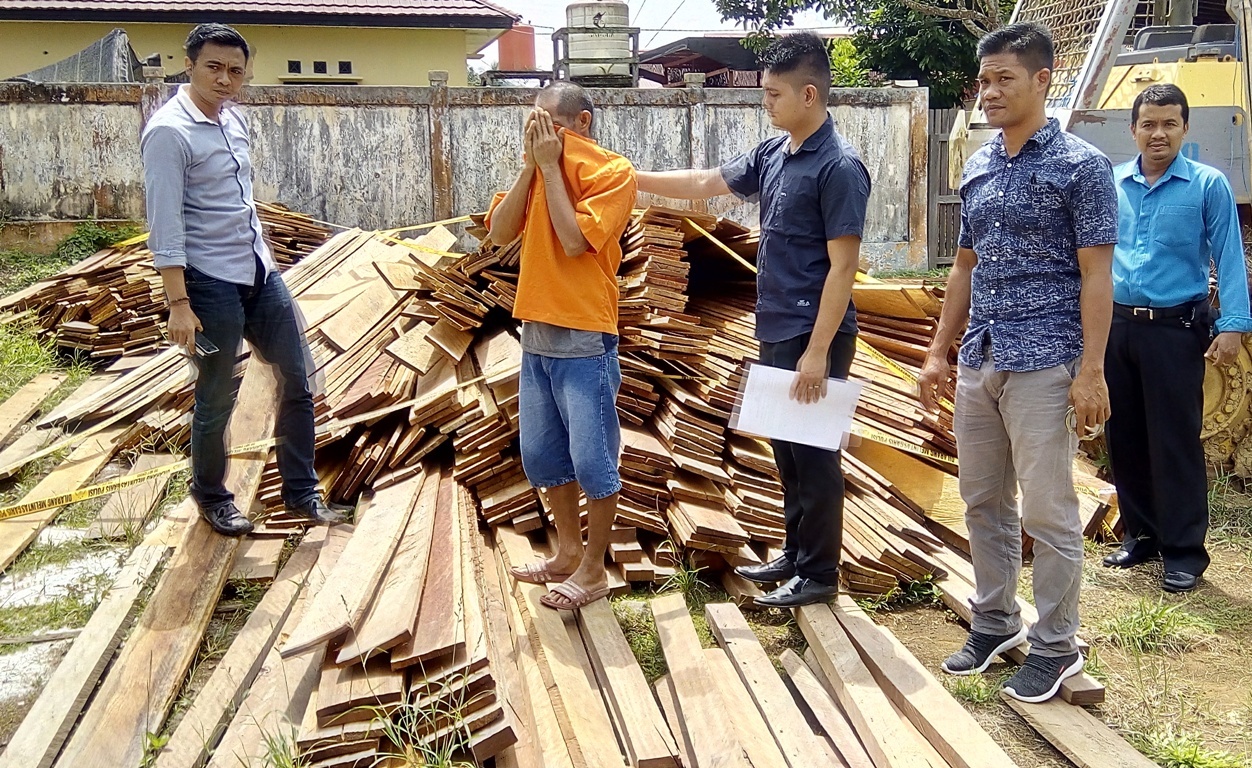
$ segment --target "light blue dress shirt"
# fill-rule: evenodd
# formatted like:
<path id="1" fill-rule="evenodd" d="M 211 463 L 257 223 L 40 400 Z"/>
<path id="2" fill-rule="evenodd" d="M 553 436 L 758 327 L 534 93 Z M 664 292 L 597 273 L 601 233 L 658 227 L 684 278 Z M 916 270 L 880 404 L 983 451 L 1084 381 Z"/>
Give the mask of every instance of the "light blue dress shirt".
<path id="1" fill-rule="evenodd" d="M 1152 187 L 1141 173 L 1138 157 L 1115 168 L 1119 208 L 1119 233 L 1113 265 L 1114 302 L 1136 307 L 1170 307 L 1203 299 L 1209 294 L 1210 263 L 1216 264 L 1221 316 L 1217 323 L 1218 332 L 1252 332 L 1246 269 L 1240 227 L 1234 195 L 1227 179 L 1219 170 L 1191 160 L 1180 154 Z"/>
<path id="2" fill-rule="evenodd" d="M 189 266 L 213 278 L 240 285 L 254 285 L 257 259 L 269 275 L 276 267 L 263 235 L 253 196 L 247 125 L 235 107 L 223 107 L 216 122 L 196 107 L 183 84 L 175 96 L 155 113 L 143 130 L 141 148 L 145 176 L 147 217 L 150 230 L 148 243 L 157 269 Z"/>

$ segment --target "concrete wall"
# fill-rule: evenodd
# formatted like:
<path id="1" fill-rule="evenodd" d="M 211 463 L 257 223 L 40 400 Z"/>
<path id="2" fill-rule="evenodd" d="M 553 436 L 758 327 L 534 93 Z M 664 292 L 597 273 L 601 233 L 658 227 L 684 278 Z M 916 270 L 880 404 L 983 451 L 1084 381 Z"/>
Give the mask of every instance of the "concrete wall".
<path id="1" fill-rule="evenodd" d="M 521 124 L 535 94 L 529 89 L 423 88 L 249 87 L 244 100 L 252 134 L 256 194 L 342 225 L 385 228 L 438 220 L 484 209 L 495 191 L 509 187 L 521 166 Z M 171 94 L 167 86 L 41 86 L 0 83 L 0 193 L 16 218 L 143 218 L 138 136 L 144 119 Z M 874 180 L 864 250 L 868 265 L 893 268 L 926 268 L 926 92 L 920 89 L 847 89 L 833 92 L 831 110 L 841 130 L 861 153 Z M 733 89 L 608 89 L 595 91 L 598 141 L 648 170 L 717 166 L 775 133 L 759 106 L 760 91 Z M 755 226 L 758 209 L 728 197 L 709 202 L 708 210 Z"/>
<path id="2" fill-rule="evenodd" d="M 278 85 L 288 78 L 323 78 L 314 74 L 314 60 L 326 62 L 330 79 L 376 86 L 426 86 L 428 70 L 448 70 L 452 85 L 467 85 L 466 58 L 470 44 L 465 29 L 427 29 L 241 25 L 237 26 L 256 53 L 251 65 L 254 84 Z M 159 52 L 168 75 L 184 70 L 184 43 L 191 24 L 79 22 L 30 22 L 0 21 L 0 80 L 48 66 L 85 48 L 119 26 L 125 30 L 137 55 L 142 58 Z M 352 76 L 338 77 L 339 61 L 352 62 Z M 302 75 L 288 74 L 288 60 L 302 62 Z"/>

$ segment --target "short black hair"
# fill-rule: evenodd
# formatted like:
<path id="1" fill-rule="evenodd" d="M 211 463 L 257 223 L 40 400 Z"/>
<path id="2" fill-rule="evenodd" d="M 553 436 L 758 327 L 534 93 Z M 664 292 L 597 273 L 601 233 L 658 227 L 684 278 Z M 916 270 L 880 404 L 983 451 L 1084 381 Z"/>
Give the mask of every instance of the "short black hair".
<path id="1" fill-rule="evenodd" d="M 542 92 L 552 93 L 558 98 L 558 115 L 569 120 L 576 118 L 582 111 L 586 111 L 592 116 L 592 120 L 594 124 L 594 105 L 586 89 L 575 83 L 565 80 L 555 80 L 542 89 Z"/>
<path id="2" fill-rule="evenodd" d="M 1132 124 L 1137 124 L 1142 104 L 1150 104 L 1162 106 L 1175 105 L 1180 106 L 1184 125 L 1189 124 L 1189 106 L 1185 93 L 1177 86 L 1173 84 L 1156 84 L 1148 87 L 1138 94 L 1133 103 L 1132 110 Z"/>
<path id="3" fill-rule="evenodd" d="M 235 28 L 219 23 L 207 23 L 199 25 L 192 29 L 187 38 L 184 47 L 188 57 L 195 62 L 205 44 L 212 43 L 226 47 L 232 47 L 241 49 L 247 62 L 250 56 L 250 49 L 245 39 Z"/>
<path id="4" fill-rule="evenodd" d="M 988 33 L 980 39 L 977 48 L 978 59 L 993 55 L 1009 53 L 1016 55 L 1032 75 L 1042 69 L 1053 70 L 1055 61 L 1055 53 L 1050 31 L 1042 25 L 1034 22 L 1020 22 L 1005 26 Z"/>
<path id="5" fill-rule="evenodd" d="M 778 37 L 760 54 L 759 59 L 765 71 L 774 74 L 784 74 L 797 73 L 803 76 L 808 82 L 816 87 L 823 103 L 828 99 L 832 81 L 830 57 L 826 42 L 816 34 L 809 32 L 799 32 Z"/>

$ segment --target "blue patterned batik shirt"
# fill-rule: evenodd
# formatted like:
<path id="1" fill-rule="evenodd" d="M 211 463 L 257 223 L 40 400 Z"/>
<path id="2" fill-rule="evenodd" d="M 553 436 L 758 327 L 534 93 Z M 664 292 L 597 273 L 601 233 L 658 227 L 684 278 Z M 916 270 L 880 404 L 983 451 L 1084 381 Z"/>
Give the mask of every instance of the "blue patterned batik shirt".
<path id="1" fill-rule="evenodd" d="M 1085 141 L 1061 131 L 1057 119 L 1051 119 L 1026 142 L 1016 157 L 1008 158 L 1001 135 L 984 145 L 967 162 L 961 184 L 962 216 L 959 247 L 973 249 L 978 259 L 972 274 L 971 318 L 960 352 L 960 363 L 980 369 L 989 337 L 996 370 L 1020 372 L 1039 370 L 1065 363 L 1082 354 L 1081 281 L 1077 249 L 1117 243 L 1118 202 L 1109 159 Z"/>

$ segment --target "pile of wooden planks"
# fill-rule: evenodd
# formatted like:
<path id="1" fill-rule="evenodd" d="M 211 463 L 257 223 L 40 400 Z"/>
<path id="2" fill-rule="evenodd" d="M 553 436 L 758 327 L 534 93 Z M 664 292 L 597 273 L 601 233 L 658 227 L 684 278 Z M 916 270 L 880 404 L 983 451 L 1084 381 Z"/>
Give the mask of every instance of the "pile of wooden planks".
<path id="1" fill-rule="evenodd" d="M 0 313 L 28 317 L 61 347 L 85 353 L 93 358 L 102 359 L 153 351 L 165 343 L 160 318 L 167 311 L 161 278 L 152 265 L 152 254 L 143 242 L 120 247 L 105 249 L 53 277 L 0 300 Z M 280 269 L 294 264 L 326 241 L 330 232 L 304 215 L 275 204 L 258 203 L 258 213 Z"/>

